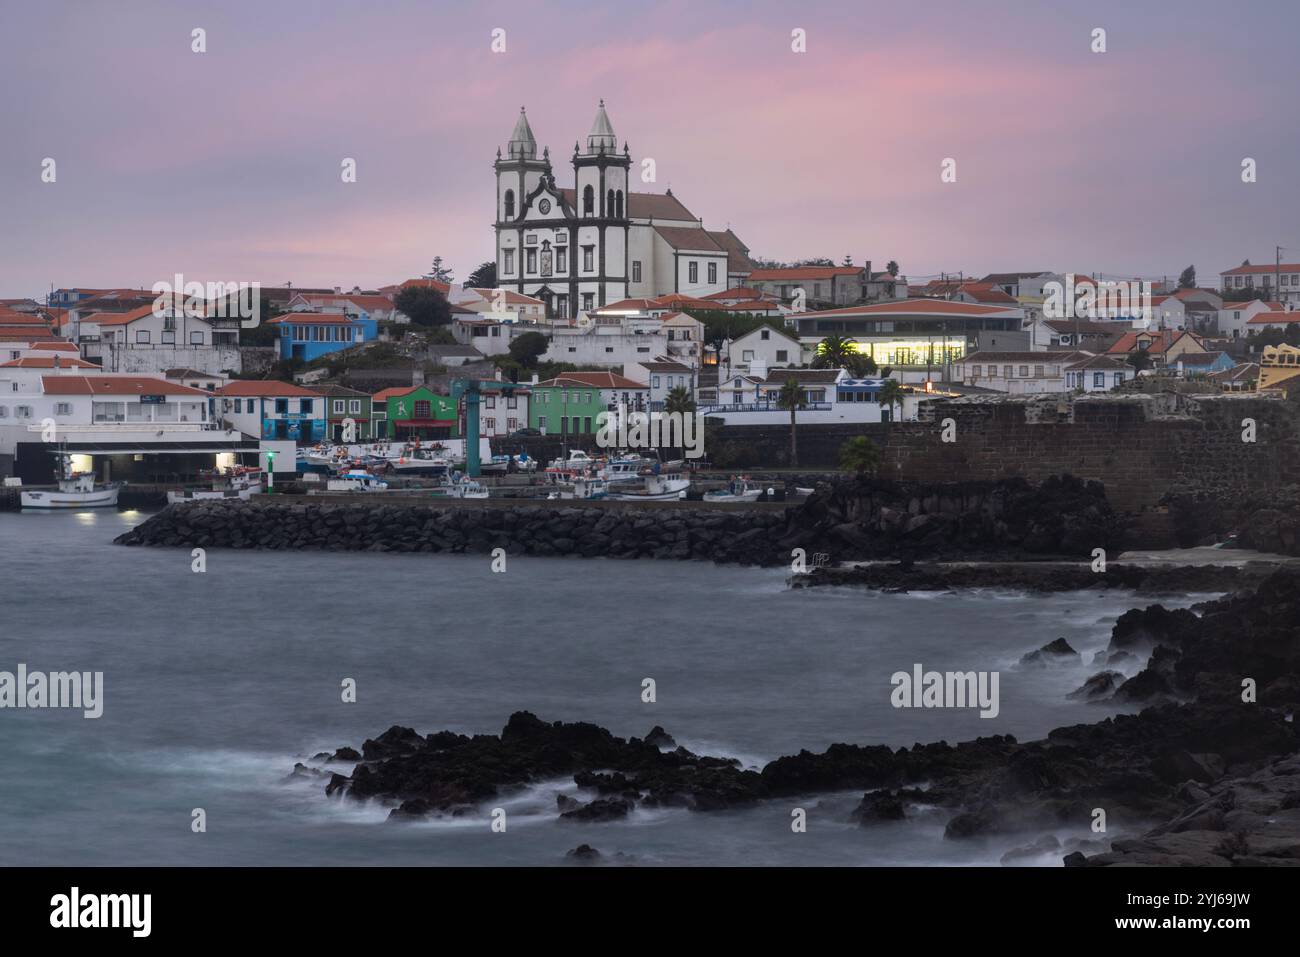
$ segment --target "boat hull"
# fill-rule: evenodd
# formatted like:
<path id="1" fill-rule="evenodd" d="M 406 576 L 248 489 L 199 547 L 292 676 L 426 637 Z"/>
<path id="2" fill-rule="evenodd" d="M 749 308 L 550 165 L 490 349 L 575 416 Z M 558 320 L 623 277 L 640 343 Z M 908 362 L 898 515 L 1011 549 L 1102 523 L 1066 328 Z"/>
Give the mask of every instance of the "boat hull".
<path id="1" fill-rule="evenodd" d="M 24 491 L 20 494 L 21 508 L 44 509 L 73 509 L 107 507 L 115 507 L 118 501 L 119 487 L 115 487 L 90 492 Z"/>

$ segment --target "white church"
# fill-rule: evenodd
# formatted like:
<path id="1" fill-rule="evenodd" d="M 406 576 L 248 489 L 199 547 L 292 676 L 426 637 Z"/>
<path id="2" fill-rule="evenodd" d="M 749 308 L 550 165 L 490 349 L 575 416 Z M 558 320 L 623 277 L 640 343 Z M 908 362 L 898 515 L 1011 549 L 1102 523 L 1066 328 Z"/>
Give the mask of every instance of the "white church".
<path id="1" fill-rule="evenodd" d="M 668 190 L 662 194 L 630 191 L 629 174 L 632 161 L 626 141 L 620 150 L 602 99 L 583 151 L 574 143 L 574 189 L 557 187 L 547 147 L 539 158 L 536 140 L 522 107 L 504 156 L 498 148 L 495 166 L 497 186 L 496 238 L 498 287 L 543 299 L 554 319 L 570 318 L 628 298 L 654 298 L 673 294 L 701 297 L 743 284 L 753 268 L 747 248 L 731 230 L 710 231 Z"/>

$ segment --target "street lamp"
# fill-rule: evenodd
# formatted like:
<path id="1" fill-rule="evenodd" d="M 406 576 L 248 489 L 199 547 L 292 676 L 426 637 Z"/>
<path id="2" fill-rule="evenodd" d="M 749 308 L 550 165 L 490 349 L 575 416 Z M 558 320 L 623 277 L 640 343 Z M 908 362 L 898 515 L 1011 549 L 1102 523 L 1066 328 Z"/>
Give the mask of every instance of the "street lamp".
<path id="1" fill-rule="evenodd" d="M 267 489 L 268 493 L 273 492 L 274 482 L 274 461 L 277 453 L 271 449 L 265 452 L 267 463 Z"/>

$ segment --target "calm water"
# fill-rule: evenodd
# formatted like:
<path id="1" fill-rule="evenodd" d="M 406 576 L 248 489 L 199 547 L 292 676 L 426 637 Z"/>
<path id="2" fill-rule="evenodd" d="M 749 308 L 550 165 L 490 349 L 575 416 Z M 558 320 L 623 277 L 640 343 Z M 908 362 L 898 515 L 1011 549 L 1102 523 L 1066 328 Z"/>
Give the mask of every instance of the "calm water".
<path id="1" fill-rule="evenodd" d="M 661 724 L 686 747 L 758 764 L 782 754 L 842 741 L 900 745 L 997 733 L 1033 738 L 1060 724 L 1098 720 L 1109 712 L 1064 699 L 1091 672 L 1084 666 L 1050 673 L 1009 671 L 1022 654 L 1062 635 L 1087 659 L 1105 645 L 1115 616 L 1139 602 L 1124 595 L 1025 596 L 1014 593 L 890 596 L 855 590 L 789 590 L 785 572 L 681 563 L 511 558 L 505 574 L 492 574 L 487 557 L 209 551 L 206 574 L 192 573 L 189 551 L 113 547 L 112 538 L 145 517 L 138 512 L 0 513 L 0 669 L 104 671 L 104 716 L 90 721 L 73 711 L 0 711 L 0 862 L 8 864 L 553 864 L 580 842 L 643 864 L 809 864 L 990 863 L 1017 840 L 968 844 L 943 841 L 944 812 L 864 831 L 847 820 L 861 793 L 811 796 L 736 813 L 643 812 L 620 824 L 578 825 L 555 820 L 555 792 L 577 793 L 571 780 L 544 784 L 498 802 L 509 814 L 506 834 L 491 833 L 487 815 L 412 825 L 385 824 L 386 809 L 325 799 L 322 784 L 285 781 L 295 761 L 376 735 L 392 725 L 496 734 L 513 710 L 530 709 L 546 720 L 589 720 L 627 737 Z M 989 721 L 970 711 L 892 709 L 889 676 L 916 663 L 939 670 L 1001 670 L 1001 714 Z M 790 808 L 808 809 L 808 833 L 790 832 Z M 191 809 L 207 810 L 208 833 L 190 833 Z M 642 678 L 656 678 L 658 703 L 640 702 Z M 341 702 L 342 679 L 357 680 L 358 702 Z"/>

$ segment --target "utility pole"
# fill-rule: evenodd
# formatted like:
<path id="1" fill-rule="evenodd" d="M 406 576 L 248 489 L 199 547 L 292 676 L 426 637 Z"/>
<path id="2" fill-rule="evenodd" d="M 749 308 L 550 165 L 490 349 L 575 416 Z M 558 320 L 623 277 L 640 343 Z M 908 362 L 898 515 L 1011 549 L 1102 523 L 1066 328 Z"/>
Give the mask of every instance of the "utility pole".
<path id="1" fill-rule="evenodd" d="M 1280 280 L 1280 257 L 1284 247 L 1279 246 L 1275 246 L 1275 293 L 1280 303 L 1282 295 Z"/>

